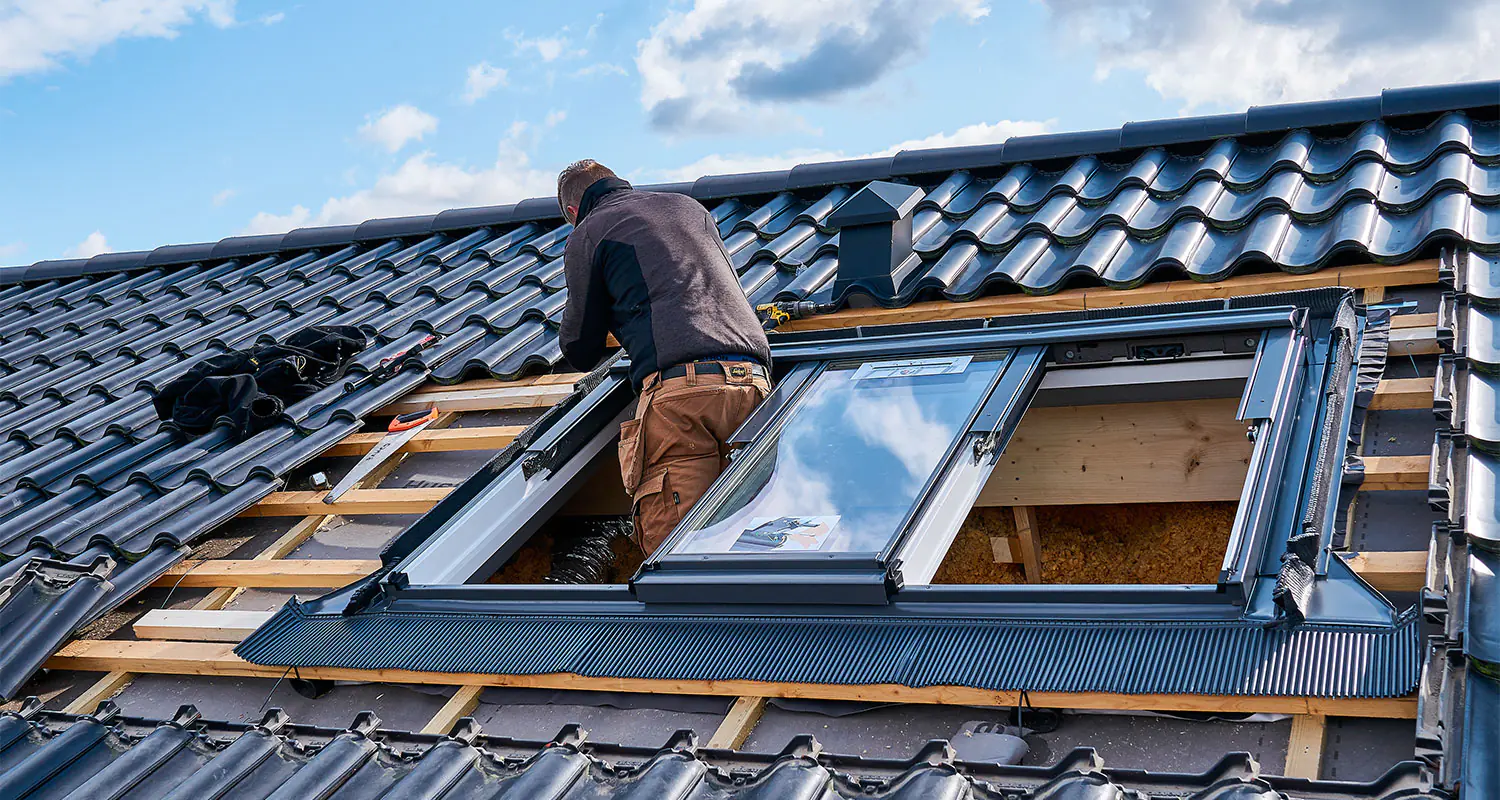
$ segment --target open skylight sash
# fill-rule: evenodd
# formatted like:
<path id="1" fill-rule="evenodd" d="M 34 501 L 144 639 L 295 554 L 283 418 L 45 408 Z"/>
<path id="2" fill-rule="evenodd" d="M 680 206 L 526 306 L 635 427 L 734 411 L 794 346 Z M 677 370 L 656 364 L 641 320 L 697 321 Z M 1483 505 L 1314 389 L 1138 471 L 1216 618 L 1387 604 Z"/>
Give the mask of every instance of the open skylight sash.
<path id="1" fill-rule="evenodd" d="M 747 557 L 756 560 L 787 555 L 825 562 L 845 555 L 887 554 L 967 431 L 974 416 L 1011 362 L 1011 353 L 1003 350 L 976 355 L 836 362 L 828 364 L 782 412 L 775 426 L 739 458 L 694 508 L 662 551 L 669 557 L 713 556 L 716 564 L 729 564 Z"/>

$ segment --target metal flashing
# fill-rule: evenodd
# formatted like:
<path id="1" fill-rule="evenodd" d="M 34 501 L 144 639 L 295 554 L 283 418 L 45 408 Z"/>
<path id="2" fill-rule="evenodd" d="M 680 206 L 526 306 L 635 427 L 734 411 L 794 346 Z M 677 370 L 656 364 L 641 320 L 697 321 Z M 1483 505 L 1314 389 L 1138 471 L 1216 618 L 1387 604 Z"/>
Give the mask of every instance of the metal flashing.
<path id="1" fill-rule="evenodd" d="M 626 610 L 618 614 L 537 610 L 531 613 L 491 610 L 479 601 L 465 600 L 466 612 L 436 610 L 441 603 L 394 601 L 377 612 L 345 616 L 292 601 L 234 650 L 250 662 L 290 667 L 324 666 L 511 675 L 567 674 L 655 680 L 743 680 L 816 684 L 894 684 L 914 687 L 957 686 L 997 690 L 1333 697 L 1400 697 L 1416 688 L 1424 644 L 1415 608 L 1401 615 L 1395 627 L 1328 625 L 1272 626 L 1250 621 L 978 620 L 946 608 L 927 616 L 838 614 L 834 609 L 769 609 L 761 613 L 713 614 L 688 610 L 678 613 Z M 1035 657 L 1043 641 L 1047 658 Z"/>

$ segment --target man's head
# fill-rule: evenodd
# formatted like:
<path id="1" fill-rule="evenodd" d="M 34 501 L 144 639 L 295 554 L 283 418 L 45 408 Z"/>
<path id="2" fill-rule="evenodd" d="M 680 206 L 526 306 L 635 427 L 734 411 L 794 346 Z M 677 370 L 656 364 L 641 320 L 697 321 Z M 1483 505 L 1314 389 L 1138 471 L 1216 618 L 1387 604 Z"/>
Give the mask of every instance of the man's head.
<path id="1" fill-rule="evenodd" d="M 617 177 L 613 171 L 591 159 L 582 159 L 571 164 L 561 171 L 558 177 L 557 196 L 565 218 L 570 223 L 576 223 L 583 196 L 588 187 L 600 179 Z"/>

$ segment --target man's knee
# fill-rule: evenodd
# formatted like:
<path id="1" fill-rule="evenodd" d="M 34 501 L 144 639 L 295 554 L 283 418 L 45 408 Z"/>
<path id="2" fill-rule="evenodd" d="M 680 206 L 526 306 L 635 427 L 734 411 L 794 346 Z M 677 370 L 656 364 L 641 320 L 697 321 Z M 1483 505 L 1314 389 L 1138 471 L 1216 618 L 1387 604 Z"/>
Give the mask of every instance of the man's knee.
<path id="1" fill-rule="evenodd" d="M 650 404 L 643 402 L 639 426 L 630 426 L 631 443 L 621 446 L 622 466 L 627 472 L 637 468 L 639 479 L 634 492 L 634 521 L 637 530 L 636 539 L 648 556 L 658 548 L 704 494 L 726 466 L 727 441 L 764 398 L 770 389 L 763 377 L 753 382 L 722 384 L 715 393 L 695 392 L 688 403 L 670 403 L 673 420 L 688 416 L 695 417 L 695 425 L 655 424 L 660 416 L 646 410 Z M 653 454 L 672 454 L 652 461 Z M 671 402 L 670 395 L 659 399 Z M 628 457 L 634 463 L 624 466 Z"/>
<path id="2" fill-rule="evenodd" d="M 634 505 L 638 541 L 647 555 L 652 554 L 666 539 L 677 525 L 709 488 L 720 472 L 720 461 L 717 452 L 704 456 L 674 460 L 666 464 L 653 467 L 638 485 Z"/>

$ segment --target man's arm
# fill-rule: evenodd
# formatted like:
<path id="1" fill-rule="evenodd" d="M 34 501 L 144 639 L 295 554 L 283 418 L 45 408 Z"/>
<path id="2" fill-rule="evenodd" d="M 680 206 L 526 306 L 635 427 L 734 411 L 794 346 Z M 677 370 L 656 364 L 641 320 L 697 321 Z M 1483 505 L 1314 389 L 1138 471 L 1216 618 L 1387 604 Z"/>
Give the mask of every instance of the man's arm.
<path id="1" fill-rule="evenodd" d="M 565 249 L 564 266 L 568 298 L 561 320 L 560 345 L 564 358 L 573 369 L 581 371 L 591 370 L 601 361 L 605 351 L 610 311 L 609 297 L 595 263 L 593 250 L 575 228 Z"/>

